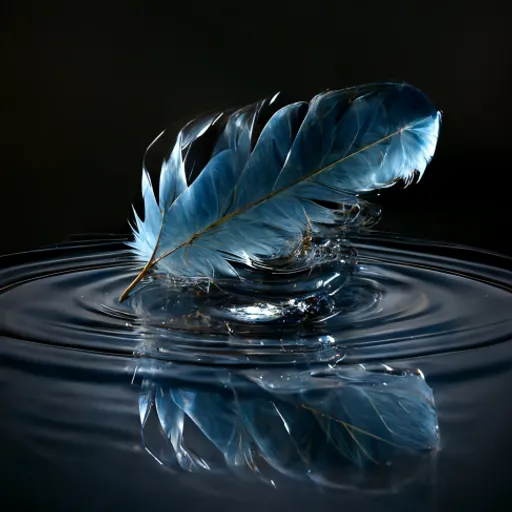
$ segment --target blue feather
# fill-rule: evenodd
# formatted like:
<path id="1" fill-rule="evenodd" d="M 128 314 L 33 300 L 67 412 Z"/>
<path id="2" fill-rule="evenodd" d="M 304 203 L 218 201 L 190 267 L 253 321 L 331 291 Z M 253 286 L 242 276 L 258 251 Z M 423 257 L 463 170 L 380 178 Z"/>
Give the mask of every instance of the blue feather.
<path id="1" fill-rule="evenodd" d="M 407 84 L 383 83 L 366 85 L 321 93 L 307 103 L 301 102 L 288 105 L 275 112 L 263 128 L 258 138 L 254 140 L 255 124 L 262 112 L 272 102 L 262 101 L 236 111 L 227 116 L 208 117 L 204 121 L 189 124 L 180 134 L 170 158 L 161 168 L 159 208 L 156 203 L 147 171 L 143 171 L 144 222 L 136 217 L 135 240 L 129 244 L 138 258 L 147 264 L 123 295 L 122 300 L 151 267 L 175 276 L 212 278 L 237 275 L 233 262 L 250 263 L 284 256 L 303 233 L 319 224 L 340 222 L 336 210 L 326 207 L 325 202 L 356 204 L 360 194 L 392 186 L 399 181 L 409 184 L 416 174 L 421 177 L 435 150 L 441 118 L 440 113 L 423 93 Z M 222 117 L 225 124 L 213 148 L 210 159 L 192 183 L 186 183 L 184 157 L 193 143 L 216 124 Z"/>

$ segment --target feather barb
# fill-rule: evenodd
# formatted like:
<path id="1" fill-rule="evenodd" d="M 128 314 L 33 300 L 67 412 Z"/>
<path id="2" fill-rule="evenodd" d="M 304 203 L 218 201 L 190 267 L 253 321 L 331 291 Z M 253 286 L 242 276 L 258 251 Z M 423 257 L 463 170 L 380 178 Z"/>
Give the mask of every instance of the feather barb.
<path id="1" fill-rule="evenodd" d="M 327 171 L 344 161 L 357 155 L 403 132 L 407 128 L 402 128 L 375 141 L 339 159 L 325 167 L 317 170 L 300 178 L 290 185 L 274 190 L 262 198 L 224 216 L 211 224 L 202 230 L 193 234 L 190 239 L 182 243 L 170 250 L 155 258 L 161 237 L 164 221 L 165 211 L 162 215 L 162 220 L 159 233 L 155 247 L 151 258 L 133 281 L 123 292 L 120 297 L 120 302 L 124 301 L 130 293 L 145 276 L 155 264 L 179 250 L 191 244 L 196 240 L 208 232 L 229 220 L 236 217 L 270 199 L 288 189 L 323 172 Z"/>

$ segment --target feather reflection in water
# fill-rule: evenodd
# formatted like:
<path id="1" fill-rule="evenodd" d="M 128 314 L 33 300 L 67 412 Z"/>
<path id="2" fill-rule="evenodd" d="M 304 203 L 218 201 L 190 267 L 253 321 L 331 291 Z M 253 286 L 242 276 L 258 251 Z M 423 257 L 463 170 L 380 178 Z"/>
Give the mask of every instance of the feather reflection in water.
<path id="1" fill-rule="evenodd" d="M 390 467 L 406 459 L 418 462 L 439 449 L 439 433 L 435 406 L 432 391 L 419 370 L 393 369 L 386 365 L 327 367 L 321 370 L 274 369 L 229 371 L 221 369 L 215 384 L 191 384 L 168 375 L 164 377 L 151 377 L 151 360 L 146 360 L 139 402 L 143 441 L 147 450 L 161 463 L 171 468 L 192 472 L 223 472 L 229 470 L 244 478 L 256 477 L 273 484 L 279 474 L 299 480 L 311 480 L 320 484 L 344 487 L 351 477 L 362 478 L 377 468 L 390 473 Z"/>

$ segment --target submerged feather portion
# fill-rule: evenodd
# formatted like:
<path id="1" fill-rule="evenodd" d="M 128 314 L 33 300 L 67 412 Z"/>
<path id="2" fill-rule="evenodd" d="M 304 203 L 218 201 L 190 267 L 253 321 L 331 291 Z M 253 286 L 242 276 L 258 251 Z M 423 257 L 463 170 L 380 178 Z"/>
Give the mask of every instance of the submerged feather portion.
<path id="1" fill-rule="evenodd" d="M 148 263 L 136 282 L 155 264 L 159 270 L 178 276 L 213 278 L 217 276 L 236 275 L 232 262 L 244 262 L 281 257 L 289 251 L 293 241 L 318 224 L 340 222 L 339 212 L 325 204 L 357 204 L 359 194 L 389 187 L 399 181 L 411 182 L 415 174 L 422 175 L 435 150 L 440 124 L 440 113 L 422 92 L 406 84 L 382 83 L 320 93 L 308 103 L 302 102 L 287 105 L 273 114 L 254 141 L 254 126 L 270 102 L 262 101 L 236 111 L 227 116 L 210 117 L 208 121 L 188 125 L 180 134 L 170 158 L 163 166 L 160 181 L 160 199 L 158 208 L 146 170 L 142 181 L 145 210 L 144 222 L 137 219 L 135 239 L 130 245 L 139 258 Z M 186 156 L 191 146 L 218 123 L 223 118 L 224 125 L 211 150 L 210 158 L 191 184 L 186 182 Z"/>

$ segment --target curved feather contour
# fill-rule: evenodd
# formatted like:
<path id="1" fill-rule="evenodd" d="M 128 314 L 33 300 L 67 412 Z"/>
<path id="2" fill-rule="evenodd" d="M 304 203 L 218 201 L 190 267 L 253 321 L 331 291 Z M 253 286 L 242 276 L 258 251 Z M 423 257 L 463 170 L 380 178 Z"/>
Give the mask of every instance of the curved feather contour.
<path id="1" fill-rule="evenodd" d="M 308 102 L 299 102 L 284 106 L 272 115 L 254 141 L 254 124 L 272 101 L 259 102 L 226 115 L 213 116 L 191 123 L 180 133 L 170 158 L 162 167 L 158 205 L 146 170 L 143 171 L 144 222 L 136 216 L 135 239 L 130 245 L 137 257 L 147 264 L 128 292 L 152 266 L 176 276 L 214 278 L 218 276 L 237 276 L 232 262 L 246 263 L 283 256 L 304 231 L 319 224 L 339 222 L 339 214 L 324 204 L 356 203 L 359 194 L 391 186 L 400 180 L 409 184 L 417 173 L 421 177 L 435 150 L 441 118 L 440 113 L 421 91 L 399 82 L 366 85 L 321 93 Z M 190 150 L 208 131 L 221 128 L 208 161 L 192 182 L 187 183 L 185 164 Z"/>

